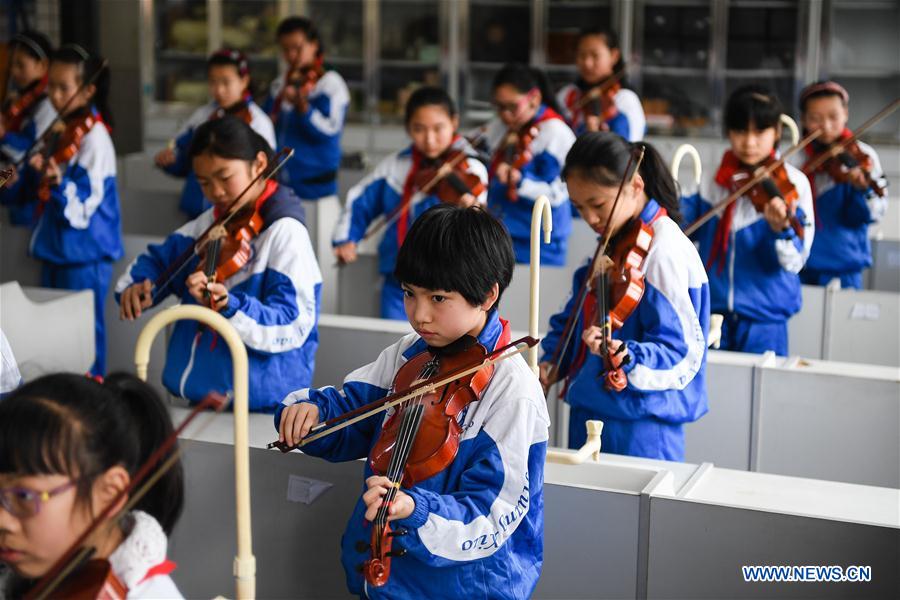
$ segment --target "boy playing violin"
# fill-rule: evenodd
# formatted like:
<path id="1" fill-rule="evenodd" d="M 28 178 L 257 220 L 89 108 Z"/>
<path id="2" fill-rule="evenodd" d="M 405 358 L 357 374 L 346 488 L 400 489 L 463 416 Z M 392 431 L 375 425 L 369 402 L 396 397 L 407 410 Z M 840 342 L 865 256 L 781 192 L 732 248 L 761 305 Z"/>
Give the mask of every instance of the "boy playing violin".
<path id="1" fill-rule="evenodd" d="M 249 363 L 249 401 L 251 410 L 271 412 L 287 392 L 311 383 L 316 348 L 321 277 L 303 220 L 303 208 L 291 190 L 261 176 L 270 168 L 273 158 L 268 142 L 240 118 L 228 116 L 202 124 L 196 129 L 188 152 L 198 184 L 214 206 L 177 230 L 160 245 L 152 245 L 132 263 L 115 287 L 122 319 L 132 320 L 173 293 L 183 302 L 201 304 L 220 312 L 233 325 L 247 348 Z M 225 393 L 233 386 L 230 351 L 215 333 L 193 321 L 177 322 L 167 350 L 162 382 L 172 394 L 199 403 L 211 389 Z M 224 250 L 219 261 L 205 232 L 215 223 L 220 225 L 227 219 L 236 224 L 220 244 L 226 248 L 244 242 L 247 260 L 239 261 L 237 251 L 230 259 Z M 194 257 L 179 265 L 179 259 L 194 248 L 207 259 L 202 262 Z M 237 224 L 250 208 L 254 210 L 249 224 L 238 229 Z"/>
<path id="2" fill-rule="evenodd" d="M 787 163 L 773 172 L 771 180 L 761 182 L 691 234 L 708 271 L 712 313 L 723 314 L 721 350 L 761 353 L 770 350 L 783 357 L 788 351 L 787 320 L 801 308 L 800 272 L 809 254 L 814 238 L 813 209 L 809 183 L 804 174 Z M 764 87 L 752 84 L 736 89 L 727 101 L 724 113 L 725 128 L 731 147 L 725 153 L 717 170 L 703 180 L 699 192 L 681 199 L 684 223 L 688 225 L 749 182 L 759 168 L 776 159 L 776 144 L 780 137 L 782 106 L 777 97 Z M 762 203 L 758 206 L 749 195 L 759 190 Z M 778 178 L 785 187 L 775 183 Z"/>
<path id="3" fill-rule="evenodd" d="M 392 566 L 389 580 L 377 587 L 356 570 L 369 556 L 369 541 L 385 496 L 395 483 L 374 470 L 367 460 L 363 492 L 351 516 L 342 543 L 342 559 L 350 592 L 374 598 L 401 597 L 457 598 L 462 597 L 529 598 L 540 574 L 542 558 L 542 487 L 549 419 L 540 385 L 520 355 L 495 363 L 492 377 L 481 395 L 460 412 L 455 421 L 461 428 L 458 451 L 448 466 L 436 474 L 397 489 L 386 513 L 392 529 Z M 509 324 L 499 317 L 497 305 L 511 278 L 514 264 L 512 244 L 504 226 L 478 207 L 462 208 L 441 204 L 429 209 L 413 224 L 398 255 L 395 275 L 403 289 L 405 314 L 415 331 L 381 352 L 377 360 L 348 374 L 341 390 L 331 387 L 299 390 L 288 395 L 274 417 L 280 441 L 294 447 L 317 424 L 386 396 L 394 388 L 395 374 L 423 352 L 448 357 L 476 340 L 488 353 L 509 343 Z M 370 455 L 394 417 L 402 418 L 407 407 L 386 417 L 380 413 L 303 446 L 304 452 L 334 461 L 356 460 Z"/>
<path id="4" fill-rule="evenodd" d="M 871 146 L 858 141 L 847 144 L 843 152 L 813 168 L 813 161 L 853 135 L 847 127 L 849 95 L 843 87 L 831 80 L 808 85 L 801 93 L 800 102 L 802 124 L 805 130 L 821 129 L 822 134 L 806 148 L 804 170 L 810 180 L 815 204 L 815 219 L 818 227 L 809 258 L 800 276 L 803 283 L 813 285 L 826 285 L 833 279 L 839 279 L 843 288 L 862 288 L 862 270 L 871 266 L 872 261 L 868 230 L 869 225 L 880 221 L 887 208 L 886 184 L 877 154 Z"/>

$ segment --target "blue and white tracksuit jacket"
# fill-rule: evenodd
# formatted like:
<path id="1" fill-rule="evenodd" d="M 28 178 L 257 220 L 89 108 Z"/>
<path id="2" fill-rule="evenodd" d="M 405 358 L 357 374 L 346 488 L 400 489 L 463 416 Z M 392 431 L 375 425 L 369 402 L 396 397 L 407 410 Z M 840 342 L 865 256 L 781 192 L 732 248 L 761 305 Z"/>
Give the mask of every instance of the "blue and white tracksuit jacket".
<path id="1" fill-rule="evenodd" d="M 580 337 L 585 328 L 584 315 L 580 315 L 560 369 L 560 375 L 570 378 L 565 400 L 571 407 L 569 447 L 580 447 L 586 439 L 585 420 L 597 419 L 603 420 L 602 442 L 604 450 L 613 453 L 680 461 L 684 459 L 683 423 L 695 421 L 708 411 L 708 402 L 705 384 L 706 344 L 710 312 L 709 284 L 705 270 L 695 248 L 673 220 L 659 213 L 661 207 L 651 199 L 639 217 L 652 226 L 654 235 L 644 266 L 645 290 L 638 308 L 612 336 L 625 342 L 630 360 L 622 369 L 627 375 L 627 387 L 619 393 L 604 388 L 602 357 L 587 351 Z M 551 361 L 562 337 L 567 320 L 576 303 L 575 297 L 589 269 L 589 262 L 575 271 L 572 292 L 562 311 L 551 317 L 548 332 L 542 343 L 544 361 Z M 580 368 L 573 373 L 573 362 L 580 352 L 583 359 Z"/>
<path id="2" fill-rule="evenodd" d="M 803 173 L 791 165 L 785 165 L 790 180 L 798 192 L 797 215 L 804 228 L 804 239 L 800 239 L 792 228 L 776 234 L 762 215 L 745 195 L 736 201 L 724 259 L 709 265 L 715 234 L 720 218 L 715 216 L 691 236 L 708 270 L 710 284 L 711 310 L 724 316 L 721 349 L 757 353 L 771 350 L 782 356 L 788 353 L 787 320 L 801 309 L 801 283 L 798 275 L 809 255 L 816 233 L 813 217 L 813 205 L 809 182 Z M 704 175 L 699 192 L 680 199 L 684 223 L 689 225 L 713 206 L 726 198 L 731 192 L 715 182 L 715 170 Z"/>
<path id="3" fill-rule="evenodd" d="M 55 118 L 57 113 L 49 99 L 45 97 L 35 105 L 32 113 L 24 120 L 20 131 L 7 131 L 0 140 L 0 161 L 15 164 L 23 158 L 25 154 L 39 136 L 46 131 Z M 30 227 L 34 226 L 37 217 L 34 213 L 35 204 L 30 202 L 22 202 L 14 201 L 18 194 L 8 188 L 0 188 L 0 203 L 8 206 L 11 224 Z"/>
<path id="4" fill-rule="evenodd" d="M 495 372 L 481 399 L 469 405 L 460 415 L 461 433 L 459 450 L 452 464 L 440 473 L 403 490 L 413 498 L 416 507 L 410 517 L 392 522 L 392 530 L 407 529 L 407 535 L 394 538 L 393 549 L 406 549 L 405 556 L 392 558 L 391 576 L 385 587 L 366 586 L 356 567 L 369 557 L 355 548 L 357 541 L 370 542 L 371 524 L 364 519 L 365 504 L 358 500 L 342 540 L 342 559 L 350 592 L 374 598 L 477 598 L 528 599 L 540 575 L 542 563 L 543 501 L 543 474 L 549 425 L 545 400 L 538 382 L 520 355 L 497 363 Z M 397 370 L 412 357 L 427 349 L 424 341 L 413 333 L 381 352 L 376 361 L 347 375 L 341 390 L 332 387 L 296 391 L 285 398 L 285 406 L 304 401 L 318 405 L 320 422 L 387 395 Z M 366 458 L 379 435 L 385 416 L 376 415 L 303 447 L 305 452 L 334 462 Z M 490 350 L 498 346 L 502 327 L 496 311 L 492 311 L 478 341 Z M 373 475 L 367 460 L 364 477 Z M 277 429 L 281 410 L 274 416 Z M 359 496 L 367 489 L 363 483 Z"/>
<path id="5" fill-rule="evenodd" d="M 251 411 L 271 411 L 288 392 L 311 384 L 318 339 L 317 324 L 322 279 L 303 220 L 303 210 L 298 199 L 289 188 L 279 186 L 260 208 L 265 228 L 251 243 L 253 258 L 237 273 L 223 282 L 229 291 L 228 305 L 220 312 L 236 329 L 247 349 L 249 360 L 249 401 Z M 162 381 L 172 394 L 198 402 L 210 391 L 229 392 L 232 388 L 232 361 L 227 345 L 207 328 L 193 321 L 178 321 L 169 343 Z M 162 244 L 152 245 L 132 263 L 116 285 L 116 299 L 129 286 L 147 279 L 154 282 L 166 269 L 214 220 L 214 209 L 210 209 L 169 236 Z M 157 303 L 172 292 L 186 304 L 197 304 L 185 287 L 185 280 L 198 266 L 195 257 L 177 277 L 154 299 Z"/>
<path id="6" fill-rule="evenodd" d="M 292 188 L 301 199 L 312 200 L 337 194 L 337 174 L 341 159 L 340 142 L 350 97 L 345 80 L 335 71 L 329 70 L 318 80 L 308 98 L 308 110 L 301 115 L 292 103 L 284 101 L 273 120 L 279 149 L 286 146 L 295 149 L 295 155 L 281 171 L 281 181 Z M 278 77 L 272 83 L 269 95 L 262 105 L 268 115 L 273 113 L 274 103 L 284 85 L 284 77 Z"/>
<path id="7" fill-rule="evenodd" d="M 880 198 L 871 190 L 859 190 L 849 183 L 836 183 L 826 171 L 816 171 L 813 182 L 816 232 L 811 251 L 800 277 L 804 283 L 815 285 L 825 285 L 833 278 L 841 279 L 842 287 L 862 288 L 862 271 L 872 265 L 871 247 L 868 232 L 869 225 L 880 221 L 887 210 L 888 197 Z M 883 180 L 883 172 L 878 156 L 872 147 L 861 142 L 857 142 L 860 149 L 872 159 L 872 176 L 875 181 Z"/>
<path id="8" fill-rule="evenodd" d="M 211 203 L 205 198 L 196 177 L 193 172 L 189 151 L 195 129 L 209 120 L 211 115 L 220 108 L 218 104 L 213 101 L 195 110 L 185 123 L 175 140 L 175 150 L 176 159 L 174 163 L 163 169 L 171 175 L 186 178 L 181 197 L 179 207 L 192 220 L 211 207 Z M 276 146 L 275 132 L 269 116 L 250 99 L 248 105 L 252 118 L 250 124 L 251 128 L 263 137 L 274 150 Z"/>
<path id="9" fill-rule="evenodd" d="M 646 133 L 646 119 L 640 99 L 634 91 L 622 87 L 613 98 L 618 114 L 611 119 L 606 121 L 609 131 L 616 133 L 629 142 L 641 141 Z M 576 135 L 580 135 L 586 131 L 586 126 L 581 109 L 573 112 L 573 107 L 580 99 L 583 93 L 581 88 L 575 83 L 571 83 L 562 87 L 557 94 L 557 102 L 563 111 L 563 115 L 567 122 L 572 128 Z"/>
<path id="10" fill-rule="evenodd" d="M 12 392 L 23 383 L 23 379 L 19 370 L 18 365 L 10 345 L 1 328 L 0 331 L 0 399 Z"/>
<path id="11" fill-rule="evenodd" d="M 521 178 L 517 186 L 518 198 L 515 202 L 508 199 L 507 185 L 501 184 L 492 174 L 488 195 L 488 205 L 491 212 L 504 222 L 512 238 L 517 263 L 530 264 L 530 244 L 532 212 L 534 203 L 539 196 L 546 195 L 550 201 L 553 227 L 549 244 L 541 244 L 541 265 L 562 266 L 566 262 L 567 242 L 571 232 L 571 207 L 566 186 L 560 176 L 568 152 L 575 140 L 575 136 L 562 118 L 542 118 L 549 108 L 542 105 L 535 116 L 538 133 L 532 141 L 530 149 L 533 159 L 521 169 Z M 498 117 L 488 124 L 485 134 L 486 143 L 492 155 L 496 153 L 503 141 L 508 129 Z"/>
<path id="12" fill-rule="evenodd" d="M 406 182 L 413 164 L 413 147 L 411 146 L 382 160 L 374 170 L 349 191 L 344 209 L 336 225 L 332 239 L 332 246 L 338 246 L 349 241 L 358 242 L 363 239 L 369 226 L 379 217 L 390 215 L 401 203 Z M 393 277 L 396 260 L 402 240 L 398 228 L 401 219 L 397 219 L 383 230 L 382 238 L 379 244 L 379 272 L 386 277 L 382 295 L 382 318 L 406 319 L 402 301 L 403 291 Z M 424 196 L 416 190 L 409 199 L 410 209 L 404 224 L 406 232 L 418 217 L 429 208 L 439 203 L 439 199 L 433 195 Z M 475 152 L 464 139 L 460 138 L 453 142 L 452 148 L 464 150 L 471 158 L 466 159 L 466 171 L 477 175 L 486 185 L 488 180 L 487 169 L 475 156 Z M 487 192 L 483 192 L 476 199 L 481 203 L 486 202 Z"/>
<path id="13" fill-rule="evenodd" d="M 12 189 L 13 202 L 25 202 L 37 219 L 30 243 L 30 253 L 42 262 L 41 284 L 45 287 L 74 290 L 90 290 L 94 292 L 95 326 L 95 361 L 91 372 L 99 376 L 105 372 L 105 345 L 104 306 L 112 274 L 112 263 L 123 256 L 120 209 L 116 180 L 116 154 L 110 135 L 104 124 L 99 120 L 83 138 L 78 151 L 68 163 L 60 165 L 61 177 L 60 185 L 50 187 L 50 198 L 44 206 L 40 206 L 37 197 L 40 174 L 26 165 L 20 173 L 20 179 Z"/>

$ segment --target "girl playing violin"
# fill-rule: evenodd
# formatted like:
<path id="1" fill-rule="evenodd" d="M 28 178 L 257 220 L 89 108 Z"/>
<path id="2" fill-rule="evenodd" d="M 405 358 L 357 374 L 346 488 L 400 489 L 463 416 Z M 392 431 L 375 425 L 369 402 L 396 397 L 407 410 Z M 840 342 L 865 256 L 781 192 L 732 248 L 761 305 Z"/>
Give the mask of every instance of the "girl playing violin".
<path id="1" fill-rule="evenodd" d="M 130 375 L 114 374 L 101 384 L 90 378 L 69 374 L 46 375 L 16 390 L 0 403 L 0 560 L 9 570 L 5 581 L 0 567 L 0 597 L 20 597 L 60 559 L 88 527 L 126 486 L 150 455 L 174 430 L 166 407 L 152 388 Z M 96 549 L 93 559 L 107 559 L 117 580 L 127 588 L 127 598 L 182 598 L 170 575 L 176 565 L 166 558 L 167 539 L 181 512 L 184 495 L 183 472 L 180 461 L 167 471 L 125 517 L 105 522 L 87 542 Z"/>
<path id="2" fill-rule="evenodd" d="M 72 290 L 90 289 L 94 294 L 95 340 L 95 361 L 90 372 L 101 376 L 105 371 L 105 343 L 104 306 L 112 274 L 112 263 L 123 256 L 119 200 L 116 182 L 116 154 L 110 135 L 112 118 L 108 108 L 109 72 L 100 58 L 89 54 L 78 45 L 64 45 L 52 55 L 46 92 L 56 111 L 65 110 L 58 130 L 46 135 L 40 151 L 33 153 L 11 190 L 15 202 L 29 203 L 37 220 L 29 251 L 42 262 L 41 285 L 45 287 Z"/>
<path id="3" fill-rule="evenodd" d="M 296 155 L 283 171 L 281 180 L 292 188 L 302 200 L 317 200 L 329 197 L 337 203 L 337 174 L 341 158 L 340 140 L 350 97 L 346 82 L 335 70 L 324 70 L 322 41 L 314 24 L 306 17 L 289 17 L 280 23 L 276 33 L 282 56 L 288 67 L 283 77 L 276 78 L 272 83 L 269 95 L 262 106 L 274 123 L 279 146 L 288 146 L 295 149 Z"/>
<path id="4" fill-rule="evenodd" d="M 788 355 L 787 320 L 801 308 L 800 271 L 808 256 L 813 240 L 812 200 L 808 181 L 798 169 L 787 164 L 773 173 L 772 177 L 739 198 L 691 235 L 698 247 L 710 277 L 711 311 L 724 315 L 720 349 L 756 353 L 772 350 L 779 355 Z M 777 158 L 775 150 L 781 131 L 780 119 L 783 109 L 777 97 L 764 87 L 752 84 L 736 89 L 727 101 L 724 113 L 725 128 L 731 147 L 724 155 L 717 171 L 706 177 L 697 193 L 681 198 L 684 223 L 689 224 L 751 180 L 755 171 Z"/>
<path id="5" fill-rule="evenodd" d="M 52 47 L 46 36 L 36 31 L 26 31 L 13 37 L 9 47 L 11 55 L 10 76 L 16 90 L 8 93 L 0 115 L 0 167 L 5 163 L 12 164 L 20 161 L 35 141 L 49 126 L 56 116 L 56 111 L 46 94 L 47 80 Z M 16 225 L 34 226 L 33 205 L 13 204 L 9 205 L 11 222 Z M 0 191 L 0 202 L 6 202 L 11 197 L 6 191 Z"/>
<path id="6" fill-rule="evenodd" d="M 635 92 L 625 87 L 625 66 L 617 35 L 613 30 L 591 27 L 582 30 L 577 37 L 576 62 L 579 77 L 576 81 L 561 88 L 557 95 L 557 100 L 567 121 L 577 136 L 586 131 L 611 131 L 632 142 L 642 140 L 646 130 L 646 121 L 641 101 Z"/>
<path id="7" fill-rule="evenodd" d="M 804 170 L 809 178 L 814 196 L 816 234 L 809 258 L 799 276 L 804 284 L 825 285 L 833 279 L 839 279 L 843 288 L 862 288 L 862 270 L 872 265 L 871 250 L 868 233 L 868 226 L 881 220 L 887 208 L 886 184 L 878 156 L 872 147 L 862 142 L 853 141 L 837 156 L 826 161 L 811 172 Z M 847 128 L 849 95 L 843 87 L 831 80 L 812 84 L 803 90 L 800 97 L 801 120 L 805 130 L 822 130 L 818 139 L 805 148 L 806 165 L 854 134 Z M 803 168 L 803 158 L 796 166 Z"/>
<path id="8" fill-rule="evenodd" d="M 181 210 L 191 219 L 196 218 L 210 207 L 191 168 L 192 162 L 188 152 L 196 129 L 204 122 L 232 114 L 246 122 L 265 139 L 271 148 L 275 148 L 275 133 L 270 118 L 253 100 L 249 92 L 250 79 L 249 64 L 245 55 L 237 50 L 224 48 L 213 53 L 207 61 L 208 84 L 211 101 L 194 112 L 188 119 L 170 147 L 159 152 L 155 158 L 156 165 L 171 175 L 186 178 L 179 205 Z"/>
<path id="9" fill-rule="evenodd" d="M 577 295 L 591 269 L 590 263 L 575 270 L 572 295 L 561 312 L 551 317 L 548 335 L 544 338 L 541 377 L 545 386 L 565 378 L 564 400 L 571 406 L 568 446 L 578 448 L 585 442 L 585 420 L 603 420 L 602 443 L 606 452 L 678 461 L 684 459 L 683 423 L 695 421 L 708 411 L 705 381 L 706 342 L 709 320 L 709 283 L 696 250 L 677 225 L 680 218 L 676 186 L 658 152 L 647 144 L 631 144 L 611 132 L 590 132 L 579 137 L 568 154 L 563 172 L 571 201 L 587 224 L 603 238 L 609 237 L 609 255 L 622 256 L 622 245 L 638 245 L 645 238 L 645 259 L 637 266 L 636 281 L 617 281 L 623 265 L 610 265 L 606 272 L 596 274 L 580 313 L 575 315 Z M 612 313 L 618 287 L 642 286 L 636 305 L 615 330 L 607 326 L 604 312 Z M 604 377 L 610 369 L 621 370 L 622 389 L 613 389 Z M 644 155 L 638 171 L 633 173 L 634 153 L 642 148 Z M 616 204 L 620 184 L 623 188 Z"/>
<path id="10" fill-rule="evenodd" d="M 403 291 L 399 283 L 393 276 L 397 254 L 411 225 L 425 210 L 442 201 L 467 206 L 486 201 L 487 172 L 468 142 L 457 134 L 458 118 L 455 104 L 443 89 L 427 86 L 418 89 L 410 96 L 405 109 L 406 130 L 412 141 L 411 146 L 386 158 L 367 176 L 349 191 L 345 208 L 335 228 L 332 241 L 334 252 L 341 263 L 355 262 L 358 242 L 378 231 L 384 231 L 379 247 L 379 271 L 384 277 L 381 298 L 381 317 L 404 320 Z M 446 195 L 438 193 L 451 181 L 462 181 L 464 185 L 448 190 Z M 453 166 L 446 175 L 444 169 Z"/>
<path id="11" fill-rule="evenodd" d="M 558 267 L 565 264 L 568 237 L 571 231 L 571 208 L 560 174 L 565 155 L 576 138 L 561 116 L 545 75 L 525 65 L 515 63 L 504 66 L 493 79 L 493 100 L 498 116 L 487 125 L 484 137 L 493 156 L 490 170 L 491 180 L 488 196 L 488 204 L 492 213 L 501 217 L 512 237 L 517 263 L 530 263 L 530 237 L 533 203 L 540 195 L 547 195 L 551 203 L 553 227 L 551 243 L 541 245 L 541 263 Z"/>
<path id="12" fill-rule="evenodd" d="M 371 598 L 456 597 L 529 598 L 540 574 L 542 558 L 542 487 L 549 419 L 540 386 L 520 355 L 495 364 L 492 377 L 480 397 L 460 413 L 456 421 L 461 427 L 458 450 L 449 467 L 422 481 L 398 490 L 387 512 L 393 532 L 391 577 L 380 587 L 370 584 L 356 568 L 368 558 L 370 535 L 391 480 L 375 474 L 367 461 L 363 493 L 351 516 L 342 543 L 342 559 L 350 592 Z M 512 276 L 514 261 L 510 238 L 500 223 L 478 207 L 462 208 L 442 204 L 429 209 L 413 224 L 399 252 L 395 274 L 402 287 L 407 318 L 415 331 L 381 352 L 377 360 L 347 375 L 341 391 L 333 387 L 299 390 L 288 395 L 274 417 L 280 440 L 295 445 L 315 424 L 387 395 L 397 372 L 427 349 L 438 357 L 453 353 L 476 339 L 488 352 L 509 343 L 509 324 L 499 317 L 497 305 Z M 392 420 L 378 414 L 303 447 L 304 452 L 333 461 L 354 460 L 368 456 Z"/>
<path id="13" fill-rule="evenodd" d="M 268 143 L 242 120 L 229 116 L 199 125 L 188 152 L 201 189 L 214 206 L 170 235 L 162 244 L 152 245 L 130 265 L 115 287 L 121 318 L 131 320 L 139 318 L 143 312 L 172 293 L 184 303 L 196 303 L 211 307 L 230 320 L 246 345 L 249 359 L 249 399 L 251 411 L 271 411 L 289 391 L 311 384 L 317 336 L 321 276 L 303 219 L 303 208 L 291 190 L 272 180 L 255 179 L 268 169 L 273 156 Z M 232 388 L 230 351 L 212 331 L 193 322 L 181 321 L 176 325 L 168 347 L 162 382 L 171 393 L 197 403 L 211 390 L 226 392 Z M 193 258 L 179 271 L 175 263 L 211 225 L 233 214 L 246 214 L 250 219 L 245 227 L 238 227 L 239 217 L 234 219 L 222 246 L 236 243 L 230 238 L 247 236 L 246 259 L 233 274 L 220 280 L 215 274 L 236 259 L 223 254 L 218 258 L 211 243 L 202 240 L 198 250 L 204 258 Z"/>

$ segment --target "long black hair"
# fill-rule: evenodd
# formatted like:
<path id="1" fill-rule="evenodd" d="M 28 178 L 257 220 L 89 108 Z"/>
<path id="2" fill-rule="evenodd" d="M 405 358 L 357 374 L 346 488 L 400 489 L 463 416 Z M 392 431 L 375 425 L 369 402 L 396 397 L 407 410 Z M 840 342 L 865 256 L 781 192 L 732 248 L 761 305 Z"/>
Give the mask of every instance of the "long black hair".
<path id="1" fill-rule="evenodd" d="M 486 300 L 494 284 L 498 284 L 500 295 L 495 306 L 499 304 L 500 297 L 511 281 L 515 261 L 511 238 L 503 224 L 479 207 L 462 208 L 442 203 L 427 210 L 413 223 L 398 253 L 394 275 L 399 282 L 434 290 L 442 290 L 460 293 L 470 305 L 477 306 Z"/>
<path id="2" fill-rule="evenodd" d="M 64 44 L 53 53 L 51 62 L 75 65 L 78 71 L 78 80 L 76 84 L 80 85 L 102 70 L 94 81 L 95 91 L 91 101 L 101 115 L 104 121 L 111 129 L 114 125 L 113 116 L 109 106 L 110 78 L 110 71 L 108 67 L 104 67 L 104 61 L 102 57 L 88 52 L 78 44 Z"/>
<path id="3" fill-rule="evenodd" d="M 259 152 L 264 152 L 269 162 L 273 159 L 273 152 L 267 141 L 244 121 L 233 115 L 227 115 L 219 119 L 210 120 L 202 124 L 195 130 L 188 152 L 190 159 L 205 153 L 227 159 L 236 159 L 251 162 L 255 161 Z"/>
<path id="4" fill-rule="evenodd" d="M 84 376 L 72 374 L 53 374 L 44 376 L 13 391 L 0 404 L 0 473 L 20 476 L 37 475 L 65 475 L 76 481 L 76 496 L 81 503 L 90 503 L 93 482 L 111 467 L 122 466 L 132 477 L 150 455 L 174 430 L 167 408 L 154 389 L 131 374 L 112 374 L 101 384 Z M 134 507 L 152 515 L 167 533 L 171 532 L 183 508 L 184 496 L 184 471 L 179 459 Z"/>
<path id="5" fill-rule="evenodd" d="M 492 91 L 503 85 L 509 85 L 521 93 L 526 93 L 535 88 L 540 91 L 542 103 L 557 112 L 562 112 L 551 85 L 545 73 L 540 70 L 521 63 L 508 63 L 497 72 L 492 83 Z"/>
<path id="6" fill-rule="evenodd" d="M 575 173 L 580 177 L 603 186 L 618 186 L 624 176 L 629 159 L 642 146 L 644 150 L 644 156 L 639 171 L 644 183 L 645 193 L 665 208 L 670 218 L 677 223 L 681 222 L 680 201 L 678 188 L 665 162 L 657 150 L 646 142 L 629 143 L 620 136 L 611 132 L 589 132 L 579 136 L 567 154 L 562 174 L 563 180 Z"/>

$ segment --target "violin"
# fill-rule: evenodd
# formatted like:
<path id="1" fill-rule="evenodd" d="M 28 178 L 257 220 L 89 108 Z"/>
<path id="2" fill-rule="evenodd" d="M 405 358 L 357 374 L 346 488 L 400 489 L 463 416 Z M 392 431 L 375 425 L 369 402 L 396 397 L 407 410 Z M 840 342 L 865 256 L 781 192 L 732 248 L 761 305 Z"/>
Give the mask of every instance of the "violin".
<path id="1" fill-rule="evenodd" d="M 135 472 L 131 480 L 100 513 L 52 567 L 24 596 L 24 600 L 45 600 L 51 598 L 64 598 L 68 600 L 125 600 L 129 590 L 114 573 L 108 560 L 99 558 L 92 558 L 97 549 L 87 544 L 88 540 L 104 523 L 125 516 L 154 485 L 159 477 L 175 464 L 180 454 L 180 449 L 176 445 L 179 437 L 199 413 L 209 408 L 220 413 L 228 403 L 228 398 L 212 391 L 200 403 L 196 405 L 185 419 L 162 443 Z M 115 507 L 127 499 L 124 505 L 117 513 Z"/>
<path id="2" fill-rule="evenodd" d="M 51 186 L 59 182 L 51 182 L 46 173 L 51 158 L 59 165 L 63 165 L 73 159 L 78 152 L 85 137 L 97 121 L 92 111 L 88 108 L 67 117 L 63 122 L 59 122 L 50 130 L 49 139 L 42 152 L 44 161 L 37 193 L 39 201 L 43 204 L 49 201 L 50 197 Z"/>
<path id="3" fill-rule="evenodd" d="M 2 121 L 4 128 L 10 131 L 19 131 L 25 118 L 32 110 L 39 100 L 44 97 L 47 85 L 47 76 L 35 82 L 22 93 L 15 97 L 9 99 L 2 111 Z"/>
<path id="4" fill-rule="evenodd" d="M 851 182 L 850 172 L 854 169 L 859 168 L 863 175 L 867 188 L 872 190 L 879 197 L 884 198 L 886 194 L 886 185 L 872 177 L 873 162 L 871 157 L 862 150 L 854 140 L 842 148 L 835 154 L 831 153 L 832 148 L 823 144 L 813 143 L 813 160 L 824 154 L 828 156 L 825 160 L 816 170 L 807 171 L 807 166 L 803 170 L 808 175 L 820 170 L 825 172 L 837 183 L 844 183 Z"/>
<path id="5" fill-rule="evenodd" d="M 463 195 L 470 194 L 476 197 L 484 191 L 484 185 L 478 175 L 467 171 L 466 160 L 469 156 L 462 150 L 451 150 L 418 171 L 415 176 L 415 186 L 423 194 L 436 196 L 442 202 L 456 206 L 462 206 L 461 199 Z"/>
<path id="6" fill-rule="evenodd" d="M 742 182 L 771 167 L 767 174 L 745 192 L 758 213 L 763 213 L 767 204 L 776 197 L 782 198 L 786 205 L 791 227 L 801 240 L 804 236 L 804 225 L 796 214 L 796 206 L 799 199 L 799 194 L 790 180 L 783 161 L 779 161 L 770 156 L 753 170 L 743 169 L 743 177 L 734 177 L 732 191 L 738 188 Z"/>
<path id="7" fill-rule="evenodd" d="M 609 350 L 608 339 L 615 330 L 619 329 L 640 304 L 645 288 L 643 267 L 653 239 L 653 228 L 639 219 L 635 219 L 626 224 L 616 236 L 611 248 L 611 239 L 606 233 L 599 242 L 589 266 L 589 271 L 582 283 L 576 298 L 575 307 L 569 315 L 561 337 L 562 342 L 556 346 L 547 378 L 551 382 L 556 381 L 575 329 L 578 315 L 585 315 L 584 324 L 585 328 L 590 324 L 599 326 L 603 331 L 601 342 L 601 354 L 604 366 L 602 374 L 605 387 L 611 391 L 622 391 L 627 385 L 627 378 L 622 368 L 630 360 L 629 355 L 620 360 Z M 637 157 L 633 152 L 630 157 L 603 231 L 608 233 L 622 193 L 627 182 L 632 181 L 639 170 L 646 149 L 639 145 Z M 588 349 L 582 344 L 574 361 L 578 362 Z M 618 352 L 624 351 L 626 345 L 622 344 Z"/>
<path id="8" fill-rule="evenodd" d="M 12 177 L 14 172 L 12 168 L 8 168 L 4 169 L 0 169 L 0 188 L 1 190 Z"/>
<path id="9" fill-rule="evenodd" d="M 621 89 L 620 81 L 623 75 L 621 71 L 609 77 L 600 84 L 589 89 L 573 104 L 572 111 L 582 111 L 585 116 L 598 116 L 603 121 L 609 121 L 617 116 L 618 110 L 615 104 L 615 96 Z"/>
<path id="10" fill-rule="evenodd" d="M 498 151 L 499 162 L 519 171 L 533 159 L 530 149 L 531 143 L 538 134 L 538 127 L 531 121 L 518 129 L 510 128 L 505 135 Z M 507 200 L 514 202 L 518 200 L 518 193 L 516 185 L 507 184 Z"/>
<path id="11" fill-rule="evenodd" d="M 250 110 L 249 101 L 243 100 L 229 107 L 219 107 L 211 113 L 208 119 L 210 121 L 220 119 L 228 115 L 234 116 L 248 124 L 248 125 L 252 123 L 252 114 Z"/>
<path id="12" fill-rule="evenodd" d="M 306 99 L 313 90 L 315 86 L 325 73 L 321 58 L 319 58 L 311 64 L 303 67 L 292 68 L 286 75 L 286 86 L 294 87 L 298 92 L 299 96 Z"/>

